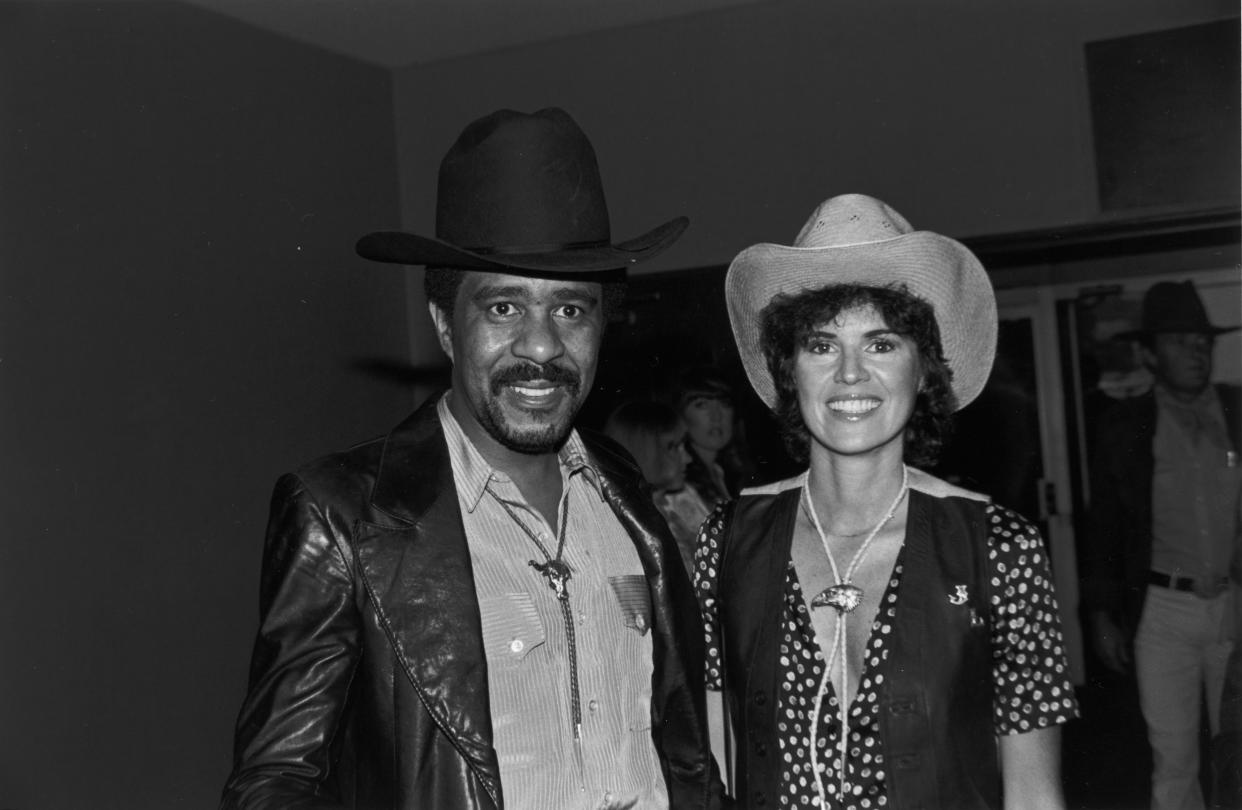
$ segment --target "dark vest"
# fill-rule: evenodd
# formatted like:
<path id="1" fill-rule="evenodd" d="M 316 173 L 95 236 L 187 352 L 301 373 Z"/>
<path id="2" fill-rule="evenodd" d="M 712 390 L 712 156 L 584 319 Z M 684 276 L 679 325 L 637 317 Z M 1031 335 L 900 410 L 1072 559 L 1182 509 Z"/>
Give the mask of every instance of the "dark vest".
<path id="1" fill-rule="evenodd" d="M 909 496 L 908 526 L 891 652 L 879 694 L 882 742 L 887 770 L 888 807 L 897 810 L 1000 807 L 998 752 L 993 726 L 985 503 L 961 497 L 938 498 L 912 489 Z M 783 635 L 784 584 L 801 489 L 795 488 L 780 493 L 744 496 L 736 502 L 722 552 L 719 576 L 720 612 L 727 701 L 737 742 L 738 778 L 736 794 L 742 807 L 774 806 L 779 801 L 781 768 L 777 738 L 779 640 Z M 966 584 L 968 603 L 954 606 L 948 599 Z"/>

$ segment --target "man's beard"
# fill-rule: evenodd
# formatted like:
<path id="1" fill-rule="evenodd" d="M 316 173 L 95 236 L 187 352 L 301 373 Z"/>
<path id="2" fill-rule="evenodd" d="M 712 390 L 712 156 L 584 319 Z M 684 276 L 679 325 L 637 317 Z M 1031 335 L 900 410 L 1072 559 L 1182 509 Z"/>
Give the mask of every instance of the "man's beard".
<path id="1" fill-rule="evenodd" d="M 508 449 L 525 454 L 542 454 L 557 451 L 568 436 L 580 403 L 578 397 L 581 390 L 581 378 L 575 371 L 552 364 L 542 366 L 530 363 L 505 368 L 493 374 L 489 381 L 489 395 L 481 404 L 479 422 L 489 435 Z M 565 394 L 571 402 L 571 406 L 562 423 L 555 422 L 527 429 L 516 429 L 506 421 L 500 405 L 500 398 L 506 386 L 532 381 L 539 380 L 563 385 Z"/>

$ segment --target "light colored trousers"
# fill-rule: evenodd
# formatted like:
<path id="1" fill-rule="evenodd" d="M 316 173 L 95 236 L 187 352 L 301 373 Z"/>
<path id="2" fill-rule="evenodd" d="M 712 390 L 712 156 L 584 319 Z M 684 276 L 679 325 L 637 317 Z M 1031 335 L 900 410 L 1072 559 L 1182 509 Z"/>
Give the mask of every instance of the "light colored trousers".
<path id="1" fill-rule="evenodd" d="M 1229 591 L 1211 599 L 1154 585 L 1148 587 L 1144 609 L 1135 638 L 1135 665 L 1141 705 L 1153 754 L 1152 810 L 1201 810 L 1206 806 L 1199 781 L 1200 757 L 1200 703 L 1206 697 L 1212 733 L 1219 731 L 1221 698 L 1226 662 L 1233 646 L 1232 595 Z"/>

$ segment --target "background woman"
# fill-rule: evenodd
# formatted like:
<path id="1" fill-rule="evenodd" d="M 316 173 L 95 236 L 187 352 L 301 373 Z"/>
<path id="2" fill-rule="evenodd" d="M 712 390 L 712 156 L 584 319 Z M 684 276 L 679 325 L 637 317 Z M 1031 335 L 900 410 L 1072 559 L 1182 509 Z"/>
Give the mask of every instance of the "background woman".
<path id="1" fill-rule="evenodd" d="M 677 408 L 687 427 L 687 447 L 690 453 L 690 461 L 687 468 L 687 480 L 709 507 L 736 496 L 750 473 L 740 425 L 736 417 L 733 387 L 719 370 L 709 366 L 697 366 L 684 371 L 679 379 L 676 392 Z"/>
<path id="2" fill-rule="evenodd" d="M 744 806 L 817 806 L 827 808 L 1061 808 L 1058 726 L 1077 713 L 1067 671 L 1048 561 L 1039 532 L 1018 514 L 922 472 L 941 446 L 950 414 L 979 395 L 993 360 L 997 326 L 994 294 L 980 262 L 961 243 L 930 232 L 915 232 L 896 211 L 871 197 L 849 195 L 828 199 L 813 213 L 792 247 L 762 243 L 739 253 L 730 266 L 725 289 L 735 338 L 751 384 L 780 420 L 790 451 L 809 465 L 805 474 L 745 493 L 713 514 L 700 535 L 695 578 L 707 623 L 709 689 L 723 689 L 737 744 L 736 794 Z"/>
<path id="3" fill-rule="evenodd" d="M 653 400 L 630 400 L 617 407 L 609 416 L 603 432 L 624 447 L 634 457 L 651 489 L 654 502 L 664 516 L 676 540 L 688 573 L 693 574 L 692 560 L 695 540 L 700 526 L 710 509 L 686 482 L 686 472 L 689 455 L 686 449 L 686 426 L 676 412 L 665 403 Z"/>

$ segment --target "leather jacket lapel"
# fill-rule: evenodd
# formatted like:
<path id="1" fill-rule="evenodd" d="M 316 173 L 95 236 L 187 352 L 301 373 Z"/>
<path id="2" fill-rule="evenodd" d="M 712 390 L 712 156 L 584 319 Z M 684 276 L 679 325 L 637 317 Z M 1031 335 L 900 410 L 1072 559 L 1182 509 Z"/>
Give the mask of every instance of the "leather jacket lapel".
<path id="1" fill-rule="evenodd" d="M 372 496 L 372 505 L 397 523 L 361 522 L 356 531 L 356 545 L 362 578 L 375 609 L 400 662 L 434 721 L 454 740 L 499 806 L 500 802 L 499 767 L 493 745 L 481 625 L 470 560 L 448 452 L 433 401 L 426 404 L 393 431 L 386 442 Z"/>

